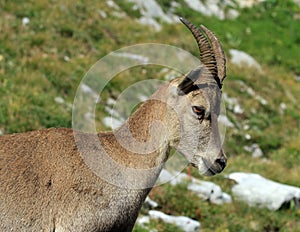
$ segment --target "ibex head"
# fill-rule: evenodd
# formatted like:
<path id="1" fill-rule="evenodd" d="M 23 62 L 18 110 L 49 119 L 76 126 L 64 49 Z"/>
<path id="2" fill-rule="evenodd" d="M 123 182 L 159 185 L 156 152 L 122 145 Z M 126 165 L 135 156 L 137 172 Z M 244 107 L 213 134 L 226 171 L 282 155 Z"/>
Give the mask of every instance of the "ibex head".
<path id="1" fill-rule="evenodd" d="M 177 148 L 188 160 L 194 167 L 198 168 L 201 174 L 206 175 L 213 175 L 220 172 L 225 168 L 227 159 L 223 151 L 219 132 L 217 119 L 220 112 L 221 93 L 222 83 L 226 75 L 226 60 L 223 50 L 219 41 L 212 32 L 201 24 L 201 29 L 184 19 L 180 20 L 187 26 L 194 36 L 197 42 L 200 52 L 200 57 L 201 65 L 184 76 L 173 80 L 169 88 L 170 94 L 169 93 L 168 105 L 171 106 L 169 117 L 171 121 L 179 120 L 177 128 L 171 128 L 173 137 L 171 145 Z"/>

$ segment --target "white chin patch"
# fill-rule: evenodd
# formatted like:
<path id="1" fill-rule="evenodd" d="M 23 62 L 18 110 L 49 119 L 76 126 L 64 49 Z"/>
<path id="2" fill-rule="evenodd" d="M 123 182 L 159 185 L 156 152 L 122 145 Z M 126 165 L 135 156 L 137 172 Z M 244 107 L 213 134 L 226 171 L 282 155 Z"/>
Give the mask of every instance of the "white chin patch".
<path id="1" fill-rule="evenodd" d="M 213 172 L 210 168 L 206 166 L 202 159 L 200 159 L 197 163 L 193 163 L 192 165 L 197 168 L 200 174 L 206 176 L 212 176 L 216 174 L 216 173 Z"/>
<path id="2" fill-rule="evenodd" d="M 215 175 L 205 166 L 199 166 L 198 169 L 200 174 L 206 176 L 210 176 Z"/>

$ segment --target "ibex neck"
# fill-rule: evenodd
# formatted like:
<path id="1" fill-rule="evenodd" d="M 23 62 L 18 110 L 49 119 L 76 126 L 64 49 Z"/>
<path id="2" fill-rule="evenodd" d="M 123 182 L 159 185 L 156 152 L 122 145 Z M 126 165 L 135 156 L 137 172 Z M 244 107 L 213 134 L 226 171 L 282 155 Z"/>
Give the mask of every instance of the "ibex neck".
<path id="1" fill-rule="evenodd" d="M 129 127 L 132 136 L 138 141 L 142 143 L 148 142 L 152 139 L 155 139 L 156 143 L 162 140 L 161 133 L 164 133 L 167 128 L 165 128 L 165 103 L 155 99 L 153 100 L 151 99 L 146 102 L 128 119 L 127 123 Z M 159 132 L 159 134 L 156 133 Z"/>
<path id="2" fill-rule="evenodd" d="M 168 130 L 165 126 L 166 118 L 166 105 L 163 100 L 164 96 L 161 88 L 133 114 L 120 128 L 110 133 L 101 133 L 98 135 L 102 146 L 101 150 L 104 155 L 100 156 L 101 168 L 99 171 L 101 175 L 109 173 L 109 181 L 113 182 L 115 185 L 133 189 L 141 189 L 152 188 L 156 181 L 165 161 L 166 161 L 169 152 Z"/>
<path id="3" fill-rule="evenodd" d="M 164 92 L 166 88 L 164 86 L 160 89 L 136 111 L 119 129 L 114 132 L 116 138 L 121 146 L 125 149 L 127 154 L 135 154 L 135 156 L 139 166 L 144 163 L 144 168 L 151 168 L 160 164 L 166 159 L 169 146 L 168 137 L 168 128 L 166 128 L 166 105 Z M 146 162 L 141 162 L 140 158 L 148 160 Z"/>

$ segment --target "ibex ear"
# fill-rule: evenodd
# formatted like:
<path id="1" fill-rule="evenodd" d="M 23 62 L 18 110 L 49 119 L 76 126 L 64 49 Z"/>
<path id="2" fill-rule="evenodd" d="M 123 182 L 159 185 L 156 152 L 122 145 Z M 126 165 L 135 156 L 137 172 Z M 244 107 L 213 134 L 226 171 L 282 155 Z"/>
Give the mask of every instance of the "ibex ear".
<path id="1" fill-rule="evenodd" d="M 203 67 L 198 67 L 187 74 L 184 79 L 178 86 L 177 91 L 178 91 L 178 95 L 182 95 L 187 94 L 192 91 L 196 89 L 198 87 L 193 84 L 200 78 L 200 77 L 203 71 Z"/>

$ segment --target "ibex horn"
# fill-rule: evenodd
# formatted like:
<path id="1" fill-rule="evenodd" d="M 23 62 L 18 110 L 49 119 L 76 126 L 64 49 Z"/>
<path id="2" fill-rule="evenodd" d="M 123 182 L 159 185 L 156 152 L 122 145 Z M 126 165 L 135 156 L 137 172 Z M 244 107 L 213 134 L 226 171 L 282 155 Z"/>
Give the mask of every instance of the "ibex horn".
<path id="1" fill-rule="evenodd" d="M 203 25 L 200 26 L 207 35 L 211 42 L 212 46 L 217 65 L 218 76 L 220 80 L 221 84 L 222 83 L 226 76 L 226 58 L 221 44 L 218 39 L 214 34 L 213 32 L 212 32 L 207 28 Z"/>
<path id="2" fill-rule="evenodd" d="M 206 34 L 207 32 L 207 37 L 200 29 L 190 22 L 184 18 L 180 18 L 181 22 L 191 31 L 198 45 L 200 53 L 200 61 L 205 65 L 212 75 L 217 82 L 220 88 L 222 88 L 222 82 L 225 77 L 226 73 L 225 66 L 225 56 L 222 48 L 218 40 L 211 31 L 206 28 L 207 27 L 201 26 L 201 27 Z M 206 38 L 208 37 L 211 41 Z"/>

